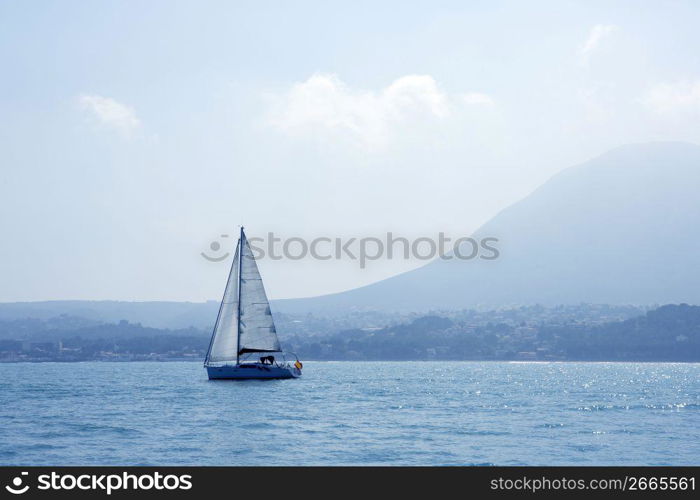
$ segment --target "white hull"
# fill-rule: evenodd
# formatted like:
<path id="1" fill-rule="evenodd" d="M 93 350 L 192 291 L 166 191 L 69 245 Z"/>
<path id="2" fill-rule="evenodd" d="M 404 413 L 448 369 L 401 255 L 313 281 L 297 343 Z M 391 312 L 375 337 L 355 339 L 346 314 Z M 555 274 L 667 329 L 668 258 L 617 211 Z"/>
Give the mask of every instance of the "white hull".
<path id="1" fill-rule="evenodd" d="M 278 379 L 297 378 L 301 376 L 301 371 L 295 367 L 291 366 L 270 365 L 259 363 L 246 363 L 237 365 L 207 366 L 206 367 L 209 380 L 227 379 L 234 380 L 257 379 Z"/>

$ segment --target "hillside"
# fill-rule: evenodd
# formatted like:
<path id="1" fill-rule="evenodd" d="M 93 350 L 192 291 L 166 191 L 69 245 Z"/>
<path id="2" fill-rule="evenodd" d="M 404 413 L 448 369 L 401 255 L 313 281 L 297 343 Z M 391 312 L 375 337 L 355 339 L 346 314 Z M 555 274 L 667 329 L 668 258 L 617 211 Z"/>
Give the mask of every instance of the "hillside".
<path id="1" fill-rule="evenodd" d="M 700 215 L 700 146 L 683 143 L 652 143 L 620 147 L 585 163 L 562 171 L 524 199 L 503 210 L 475 233 L 475 237 L 497 237 L 500 256 L 497 260 L 436 260 L 421 268 L 364 287 L 333 295 L 275 302 L 276 310 L 291 312 L 366 309 L 423 311 L 436 308 L 451 309 L 516 305 L 596 303 L 649 305 L 675 302 L 700 303 L 700 232 L 696 229 Z"/>

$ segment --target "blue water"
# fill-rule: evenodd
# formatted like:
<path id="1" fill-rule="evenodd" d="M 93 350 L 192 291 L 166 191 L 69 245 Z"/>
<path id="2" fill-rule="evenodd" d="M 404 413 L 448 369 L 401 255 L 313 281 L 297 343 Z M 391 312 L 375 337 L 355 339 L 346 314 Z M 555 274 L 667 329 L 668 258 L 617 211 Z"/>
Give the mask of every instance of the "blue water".
<path id="1" fill-rule="evenodd" d="M 281 381 L 209 382 L 200 363 L 86 363 L 0 364 L 0 465 L 177 465 L 407 464 L 412 465 L 464 464 L 529 465 L 700 464 L 700 364 L 640 363 L 356 362 L 307 362 L 302 379 Z"/>

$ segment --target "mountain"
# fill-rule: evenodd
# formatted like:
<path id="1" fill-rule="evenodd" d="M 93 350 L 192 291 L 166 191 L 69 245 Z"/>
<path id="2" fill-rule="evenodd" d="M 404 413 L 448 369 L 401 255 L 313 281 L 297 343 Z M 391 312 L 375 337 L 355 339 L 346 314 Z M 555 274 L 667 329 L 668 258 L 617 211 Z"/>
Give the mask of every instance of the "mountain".
<path id="1" fill-rule="evenodd" d="M 184 302 L 136 302 L 114 301 L 75 301 L 55 301 L 0 303 L 0 321 L 14 320 L 28 318 L 46 320 L 63 316 L 92 320 L 98 323 L 116 323 L 122 320 L 127 320 L 132 323 L 139 323 L 146 327 L 159 328 L 211 328 L 219 307 L 219 302 L 211 301 L 202 303 Z"/>
<path id="2" fill-rule="evenodd" d="M 357 289 L 320 297 L 273 301 L 274 312 L 301 314 L 309 312 L 333 314 L 350 311 L 417 312 L 445 309 L 491 309 L 515 305 L 602 304 L 634 304 L 643 306 L 668 303 L 700 304 L 700 182 L 700 146 L 684 143 L 651 143 L 620 147 L 580 165 L 563 170 L 527 197 L 499 213 L 474 234 L 474 238 L 497 237 L 500 256 L 495 260 L 437 260 L 418 269 Z M 0 321 L 28 318 L 47 319 L 63 315 L 101 322 L 117 322 L 123 319 L 155 328 L 210 328 L 218 308 L 218 302 L 197 303 L 92 301 L 50 301 L 0 304 Z"/>
<path id="3" fill-rule="evenodd" d="M 436 260 L 418 269 L 361 288 L 321 297 L 276 301 L 275 310 L 286 312 L 339 311 L 356 309 L 411 310 L 450 309 L 515 305 L 595 303 L 623 304 L 700 303 L 700 146 L 684 143 L 650 143 L 620 147 L 580 165 L 563 170 L 527 197 L 499 213 L 474 234 L 474 238 L 497 237 L 500 256 L 495 260 Z"/>

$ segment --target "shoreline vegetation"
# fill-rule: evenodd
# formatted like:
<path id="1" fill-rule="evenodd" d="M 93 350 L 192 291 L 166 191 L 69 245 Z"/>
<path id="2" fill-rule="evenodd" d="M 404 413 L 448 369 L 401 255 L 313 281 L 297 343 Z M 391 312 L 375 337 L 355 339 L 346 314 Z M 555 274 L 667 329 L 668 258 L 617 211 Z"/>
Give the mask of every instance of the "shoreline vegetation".
<path id="1" fill-rule="evenodd" d="M 356 312 L 343 316 L 327 316 L 275 314 L 284 350 L 294 352 L 302 359 L 312 361 L 475 361 L 564 362 L 568 361 L 613 362 L 700 362 L 700 307 L 680 303 L 647 310 L 630 306 L 584 305 L 551 307 L 531 306 L 491 311 L 467 310 L 426 314 L 381 314 L 373 312 Z M 65 314 L 47 318 L 0 318 L 0 362 L 165 361 L 203 361 L 211 330 L 205 327 L 155 328 L 124 320 L 115 323 Z"/>

